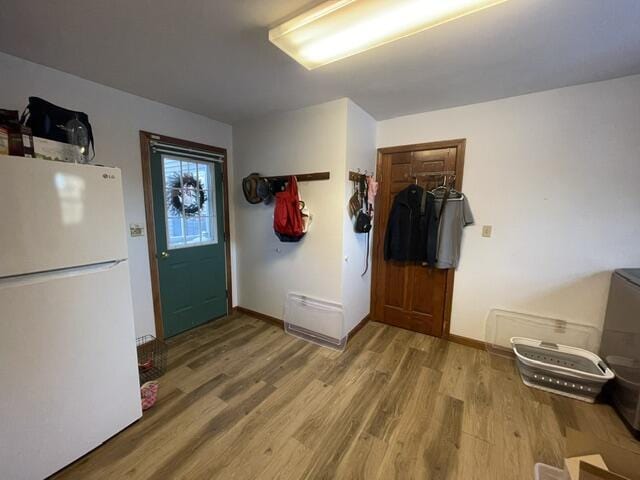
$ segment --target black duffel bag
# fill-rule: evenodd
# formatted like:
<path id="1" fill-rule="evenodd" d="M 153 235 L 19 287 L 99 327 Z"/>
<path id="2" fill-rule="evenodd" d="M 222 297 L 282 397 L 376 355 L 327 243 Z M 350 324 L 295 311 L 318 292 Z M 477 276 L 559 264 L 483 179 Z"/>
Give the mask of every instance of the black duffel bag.
<path id="1" fill-rule="evenodd" d="M 94 141 L 92 129 L 87 113 L 69 110 L 46 101 L 38 97 L 29 97 L 29 103 L 21 117 L 20 122 L 31 129 L 34 136 L 65 143 L 71 143 L 84 147 L 84 155 L 88 158 L 88 148 L 90 144 L 95 157 Z M 85 136 L 78 127 L 78 122 L 87 129 Z"/>

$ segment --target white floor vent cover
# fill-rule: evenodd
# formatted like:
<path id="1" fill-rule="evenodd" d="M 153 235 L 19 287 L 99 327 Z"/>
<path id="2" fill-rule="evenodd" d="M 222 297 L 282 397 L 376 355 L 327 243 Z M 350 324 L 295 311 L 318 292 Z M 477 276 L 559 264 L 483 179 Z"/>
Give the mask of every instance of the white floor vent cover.
<path id="1" fill-rule="evenodd" d="M 285 332 L 294 336 L 319 345 L 341 351 L 346 347 L 347 337 L 344 326 L 344 317 L 342 305 L 337 303 L 314 298 L 296 293 L 289 293 L 285 303 L 284 320 Z"/>

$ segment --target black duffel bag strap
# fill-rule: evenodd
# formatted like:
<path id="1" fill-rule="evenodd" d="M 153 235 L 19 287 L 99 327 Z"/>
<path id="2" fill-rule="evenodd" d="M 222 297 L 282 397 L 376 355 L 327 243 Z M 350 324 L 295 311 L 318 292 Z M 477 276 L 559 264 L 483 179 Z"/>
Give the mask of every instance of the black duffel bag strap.
<path id="1" fill-rule="evenodd" d="M 69 121 L 75 118 L 79 120 L 87 129 L 89 140 L 94 156 L 95 152 L 94 139 L 91 125 L 87 113 L 74 111 L 58 106 L 38 97 L 29 97 L 29 103 L 22 114 L 20 121 L 24 125 L 31 128 L 33 135 L 39 137 L 66 143 L 68 142 L 67 133 L 65 126 Z"/>

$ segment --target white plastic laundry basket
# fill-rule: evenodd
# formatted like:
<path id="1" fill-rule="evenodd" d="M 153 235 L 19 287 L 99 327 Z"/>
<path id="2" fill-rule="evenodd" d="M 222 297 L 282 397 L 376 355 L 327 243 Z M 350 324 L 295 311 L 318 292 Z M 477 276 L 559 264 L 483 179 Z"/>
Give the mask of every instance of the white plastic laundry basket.
<path id="1" fill-rule="evenodd" d="M 580 348 L 573 347 L 521 337 L 512 337 L 511 343 L 517 359 L 517 363 L 523 382 L 529 386 L 592 403 L 606 382 L 614 378 L 614 374 L 596 354 Z"/>

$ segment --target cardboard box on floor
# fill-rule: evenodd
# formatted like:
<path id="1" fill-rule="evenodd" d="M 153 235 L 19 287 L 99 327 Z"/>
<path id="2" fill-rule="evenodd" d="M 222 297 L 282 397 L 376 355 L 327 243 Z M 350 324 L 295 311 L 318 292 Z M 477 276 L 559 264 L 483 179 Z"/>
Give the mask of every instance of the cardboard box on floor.
<path id="1" fill-rule="evenodd" d="M 580 466 L 579 480 L 640 480 L 640 453 L 623 448 L 600 439 L 593 435 L 567 428 L 566 435 L 566 458 L 585 456 L 600 454 L 609 471 L 581 461 Z"/>
<path id="2" fill-rule="evenodd" d="M 600 454 L 596 454 L 594 455 L 578 456 L 565 458 L 564 463 L 565 470 L 569 475 L 569 480 L 580 480 L 580 465 L 586 463 L 597 467 L 602 470 L 609 470 L 604 460 Z"/>

